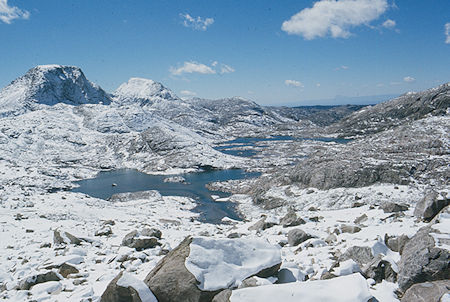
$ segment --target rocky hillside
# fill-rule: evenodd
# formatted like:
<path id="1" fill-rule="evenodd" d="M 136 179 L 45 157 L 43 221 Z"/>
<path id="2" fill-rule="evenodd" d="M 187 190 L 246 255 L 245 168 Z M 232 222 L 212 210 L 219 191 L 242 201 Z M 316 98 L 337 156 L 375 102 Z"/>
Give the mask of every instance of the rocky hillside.
<path id="1" fill-rule="evenodd" d="M 406 122 L 421 119 L 429 115 L 446 115 L 450 104 L 450 83 L 447 83 L 425 91 L 415 93 L 411 92 L 405 94 L 395 99 L 373 106 L 366 107 L 352 114 L 332 126 L 330 130 L 338 133 L 342 136 L 346 136 L 365 135 L 379 132 L 393 128 Z"/>
<path id="2" fill-rule="evenodd" d="M 267 192 L 276 186 L 295 185 L 304 188 L 312 187 L 324 190 L 338 188 L 351 188 L 364 187 L 379 183 L 431 185 L 440 188 L 444 188 L 448 185 L 449 173 L 448 169 L 450 150 L 450 118 L 447 112 L 450 101 L 449 83 L 436 88 L 412 95 L 410 94 L 376 106 L 362 109 L 339 122 L 330 128 L 337 129 L 345 136 L 364 133 L 363 124 L 368 124 L 368 134 L 345 145 L 336 145 L 329 148 L 323 148 L 318 150 L 287 171 L 281 170 L 260 180 L 253 190 L 256 202 L 268 207 L 279 206 L 282 201 L 267 197 Z"/>
<path id="3" fill-rule="evenodd" d="M 364 105 L 338 105 L 336 106 L 309 106 L 287 107 L 270 107 L 271 110 L 285 117 L 292 119 L 296 121 L 302 121 L 307 120 L 312 122 L 316 125 L 321 126 L 327 126 L 332 124 L 365 107 Z"/>

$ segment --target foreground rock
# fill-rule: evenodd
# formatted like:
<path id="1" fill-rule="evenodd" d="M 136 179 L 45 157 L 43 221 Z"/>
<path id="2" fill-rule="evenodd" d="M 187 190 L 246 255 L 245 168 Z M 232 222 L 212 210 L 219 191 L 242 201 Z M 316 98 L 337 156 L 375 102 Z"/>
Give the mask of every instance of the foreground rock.
<path id="1" fill-rule="evenodd" d="M 148 274 L 144 281 L 160 302 L 171 301 L 211 301 L 215 295 L 224 289 L 236 287 L 243 280 L 253 275 L 265 277 L 275 274 L 281 263 L 281 258 L 279 248 L 259 240 L 241 239 L 224 239 L 194 238 L 188 237 L 157 264 L 155 268 Z"/>
<path id="2" fill-rule="evenodd" d="M 135 278 L 128 274 L 122 272 L 112 280 L 105 291 L 101 297 L 100 301 L 103 302 L 158 302 L 154 296 L 150 290 L 142 281 Z"/>
<path id="3" fill-rule="evenodd" d="M 450 280 L 444 280 L 440 281 L 427 282 L 416 284 L 409 288 L 405 293 L 401 301 L 410 302 L 440 302 L 442 297 L 450 292 Z"/>
<path id="4" fill-rule="evenodd" d="M 416 283 L 445 279 L 449 279 L 450 277 L 449 265 L 450 257 L 448 250 L 437 247 L 434 239 L 431 233 L 433 232 L 431 227 L 424 227 L 417 232 L 404 246 L 401 259 L 399 265 L 398 283 L 401 290 L 405 291 L 412 285 Z"/>

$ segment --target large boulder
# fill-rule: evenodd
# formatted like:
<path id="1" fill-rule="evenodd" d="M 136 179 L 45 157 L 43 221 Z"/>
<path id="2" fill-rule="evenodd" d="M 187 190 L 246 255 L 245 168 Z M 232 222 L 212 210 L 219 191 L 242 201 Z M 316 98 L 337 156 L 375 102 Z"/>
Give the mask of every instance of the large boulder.
<path id="1" fill-rule="evenodd" d="M 253 275 L 264 277 L 275 274 L 281 263 L 280 249 L 260 240 L 242 239 L 217 239 L 200 237 L 196 238 L 187 237 L 180 245 L 168 253 L 147 276 L 144 281 L 160 302 L 179 301 L 193 302 L 202 301 L 211 301 L 216 294 L 225 289 L 237 287 L 243 280 Z"/>
<path id="2" fill-rule="evenodd" d="M 401 301 L 410 302 L 440 302 L 442 297 L 450 292 L 450 280 L 440 280 L 442 281 L 437 281 L 421 283 L 413 285 L 407 290 L 403 296 Z"/>
<path id="3" fill-rule="evenodd" d="M 385 212 L 383 213 L 391 213 L 400 212 L 408 210 L 408 206 L 404 204 L 400 204 L 392 202 L 388 202 L 383 204 L 379 207 Z"/>
<path id="4" fill-rule="evenodd" d="M 436 191 L 431 191 L 426 194 L 416 205 L 414 212 L 414 216 L 415 216 L 425 221 L 429 221 L 433 219 L 442 209 L 450 204 L 450 199 L 445 198 L 437 193 Z"/>
<path id="5" fill-rule="evenodd" d="M 376 283 L 380 283 L 384 280 L 395 283 L 397 279 L 397 273 L 394 269 L 389 261 L 383 259 L 383 255 L 379 254 L 370 262 L 362 268 L 363 275 L 367 278 L 373 279 Z"/>
<path id="6" fill-rule="evenodd" d="M 428 281 L 432 281 L 450 278 L 449 264 L 450 258 L 450 254 L 448 250 L 436 246 L 436 243 L 432 234 L 434 231 L 430 225 L 419 230 L 405 245 L 403 249 L 401 258 L 399 265 L 398 281 L 400 289 L 404 291 L 414 284 Z"/>
<path id="7" fill-rule="evenodd" d="M 126 273 L 122 272 L 111 281 L 104 292 L 101 297 L 100 302 L 157 302 L 155 297 L 146 284 L 139 280 Z"/>

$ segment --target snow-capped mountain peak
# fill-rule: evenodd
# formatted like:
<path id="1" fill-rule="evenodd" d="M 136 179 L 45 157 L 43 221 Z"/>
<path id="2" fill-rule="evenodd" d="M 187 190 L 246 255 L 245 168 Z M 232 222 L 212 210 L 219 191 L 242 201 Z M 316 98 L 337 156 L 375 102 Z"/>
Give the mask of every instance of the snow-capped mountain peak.
<path id="1" fill-rule="evenodd" d="M 29 70 L 25 75 L 18 78 L 0 91 L 0 115 L 18 114 L 34 108 L 39 105 L 47 105 L 51 106 L 60 103 L 64 103 L 72 105 L 93 104 L 109 104 L 111 100 L 108 94 L 97 85 L 88 80 L 80 68 L 74 66 L 52 65 L 40 65 Z"/>
<path id="2" fill-rule="evenodd" d="M 164 99 L 165 100 L 180 100 L 172 91 L 164 86 L 160 83 L 149 79 L 139 78 L 130 78 L 127 82 L 120 85 L 114 93 L 115 99 L 118 103 L 122 104 L 139 102 L 143 105 Z"/>

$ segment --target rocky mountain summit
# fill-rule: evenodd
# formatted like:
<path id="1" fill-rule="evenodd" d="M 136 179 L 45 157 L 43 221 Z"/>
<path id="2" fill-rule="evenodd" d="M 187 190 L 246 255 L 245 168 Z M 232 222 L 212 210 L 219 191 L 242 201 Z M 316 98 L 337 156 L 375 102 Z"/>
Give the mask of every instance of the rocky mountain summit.
<path id="1" fill-rule="evenodd" d="M 39 108 L 39 104 L 50 105 L 54 105 L 58 103 L 63 103 L 72 105 L 93 104 L 109 104 L 111 100 L 109 95 L 97 85 L 87 80 L 80 68 L 72 66 L 50 65 L 42 65 L 31 69 L 23 76 L 15 80 L 0 91 L 0 116 L 4 116 L 12 114 L 16 115 L 31 110 Z"/>
<path id="2" fill-rule="evenodd" d="M 0 91 L 0 270 L 0 299 L 11 301 L 270 301 L 282 298 L 285 302 L 298 301 L 386 302 L 397 301 L 447 301 L 449 297 L 449 187 L 450 123 L 448 111 L 450 85 L 446 84 L 420 93 L 409 93 L 391 101 L 370 107 L 346 106 L 319 108 L 285 108 L 263 107 L 250 100 L 235 97 L 217 100 L 181 99 L 161 84 L 147 79 L 132 78 L 110 95 L 88 80 L 78 67 L 52 65 L 35 67 Z M 210 193 L 214 204 L 231 203 L 243 219 L 238 221 L 225 216 L 218 224 L 200 222 L 199 201 L 190 196 L 166 196 L 155 190 L 116 194 L 107 200 L 72 191 L 76 180 L 91 178 L 101 171 L 113 171 L 122 167 L 162 175 L 165 184 L 183 186 L 190 180 L 177 174 L 194 171 L 237 168 L 261 172 L 261 177 L 210 183 L 207 187 L 231 193 L 224 197 Z M 225 153 L 230 146 L 244 153 Z M 350 141 L 337 137 L 353 137 Z M 111 188 L 118 184 L 106 183 Z"/>

